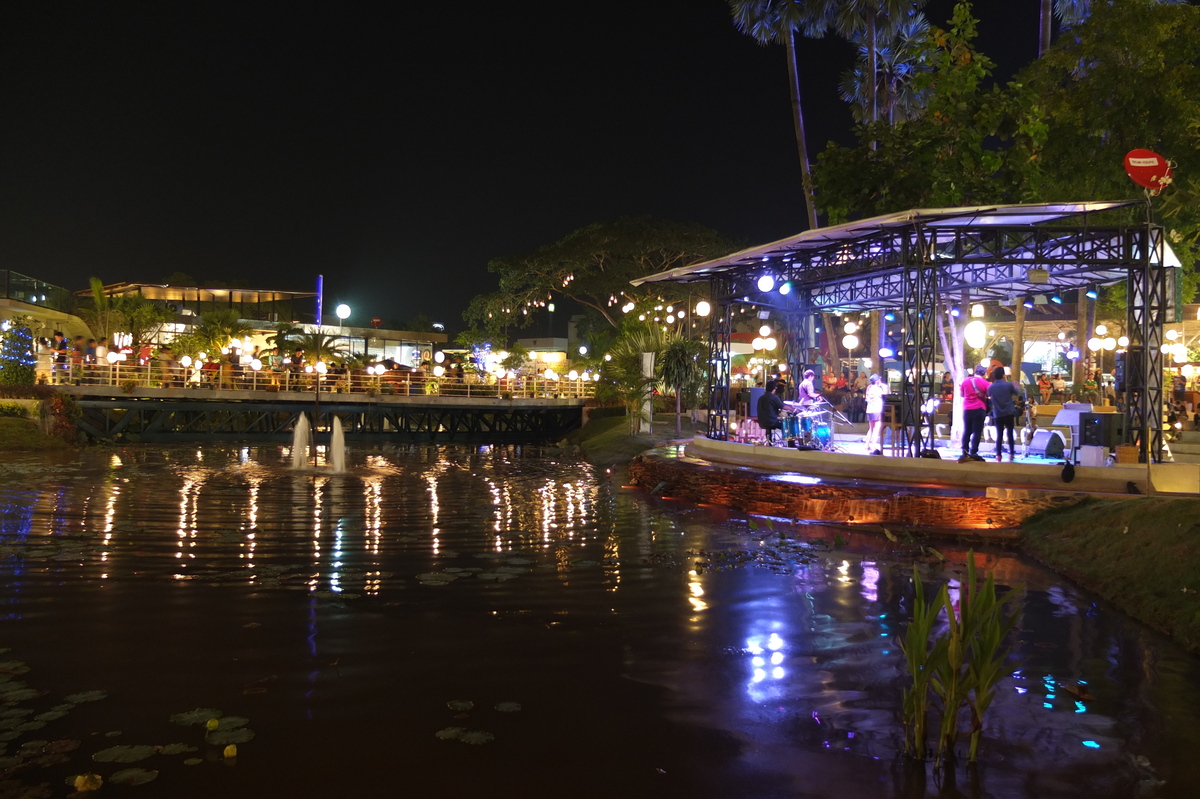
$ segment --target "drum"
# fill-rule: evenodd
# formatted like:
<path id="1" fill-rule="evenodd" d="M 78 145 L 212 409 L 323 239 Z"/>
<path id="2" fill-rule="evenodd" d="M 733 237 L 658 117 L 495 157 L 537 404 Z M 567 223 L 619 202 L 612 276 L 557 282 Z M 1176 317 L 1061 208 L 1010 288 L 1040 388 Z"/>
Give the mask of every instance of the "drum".
<path id="1" fill-rule="evenodd" d="M 800 434 L 800 420 L 798 416 L 794 415 L 788 415 L 781 418 L 782 431 L 785 439 L 797 438 Z"/>
<path id="2" fill-rule="evenodd" d="M 813 426 L 813 436 L 816 442 L 823 448 L 827 448 L 832 445 L 833 439 L 833 433 L 832 426 L 826 422 L 819 422 Z"/>

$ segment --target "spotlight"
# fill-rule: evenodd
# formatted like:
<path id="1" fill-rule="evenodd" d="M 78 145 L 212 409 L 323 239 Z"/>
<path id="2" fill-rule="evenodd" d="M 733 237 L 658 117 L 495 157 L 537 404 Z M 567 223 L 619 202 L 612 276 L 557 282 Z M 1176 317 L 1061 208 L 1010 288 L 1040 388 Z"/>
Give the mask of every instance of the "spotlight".
<path id="1" fill-rule="evenodd" d="M 894 351 L 890 348 L 885 347 L 879 349 L 878 354 L 881 358 L 889 358 L 894 356 Z"/>
<path id="2" fill-rule="evenodd" d="M 790 282 L 786 282 L 779 286 L 778 290 L 780 294 L 785 296 L 789 294 L 791 290 L 791 286 Z"/>
<path id="3" fill-rule="evenodd" d="M 956 306 L 951 308 L 950 315 L 955 318 L 959 317 L 961 312 L 959 307 Z"/>
<path id="4" fill-rule="evenodd" d="M 759 291 L 764 292 L 769 292 L 774 288 L 775 282 L 774 278 L 769 275 L 763 275 L 758 279 L 757 284 Z"/>
<path id="5" fill-rule="evenodd" d="M 894 313 L 889 311 L 884 314 L 884 320 L 888 322 L 893 322 L 896 318 Z"/>
<path id="6" fill-rule="evenodd" d="M 1098 299 L 1098 289 L 1094 286 L 1088 286 L 1085 292 L 1085 296 L 1090 299 Z"/>
<path id="7" fill-rule="evenodd" d="M 1049 296 L 1049 301 L 1054 304 L 1061 305 L 1063 301 L 1062 297 L 1057 293 Z"/>
<path id="8" fill-rule="evenodd" d="M 1035 306 L 1035 301 L 1031 295 L 1026 295 L 1023 301 L 1024 308 L 1031 309 Z"/>

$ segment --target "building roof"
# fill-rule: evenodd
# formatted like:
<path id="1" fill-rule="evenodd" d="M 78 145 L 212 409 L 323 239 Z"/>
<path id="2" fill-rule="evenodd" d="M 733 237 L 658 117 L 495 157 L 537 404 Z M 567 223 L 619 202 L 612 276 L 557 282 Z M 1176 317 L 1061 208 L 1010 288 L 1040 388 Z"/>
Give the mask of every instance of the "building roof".
<path id="1" fill-rule="evenodd" d="M 775 259 L 792 259 L 801 254 L 874 237 L 885 231 L 909 228 L 918 225 L 929 228 L 956 228 L 987 225 L 1036 225 L 1068 217 L 1138 205 L 1138 201 L 1100 201 L 1094 202 L 996 205 L 931 209 L 913 209 L 811 230 L 780 240 L 744 249 L 721 258 L 677 268 L 631 281 L 634 286 L 650 282 L 689 282 L 693 280 L 706 280 L 725 272 Z"/>
<path id="2" fill-rule="evenodd" d="M 139 294 L 151 300 L 174 302 L 187 302 L 202 301 L 206 302 L 261 303 L 316 298 L 316 291 L 295 291 L 269 290 L 242 288 L 190 287 L 147 283 L 123 282 L 103 286 L 103 292 L 109 296 L 121 296 L 133 294 Z M 86 297 L 92 295 L 90 289 L 76 292 L 76 295 Z"/>

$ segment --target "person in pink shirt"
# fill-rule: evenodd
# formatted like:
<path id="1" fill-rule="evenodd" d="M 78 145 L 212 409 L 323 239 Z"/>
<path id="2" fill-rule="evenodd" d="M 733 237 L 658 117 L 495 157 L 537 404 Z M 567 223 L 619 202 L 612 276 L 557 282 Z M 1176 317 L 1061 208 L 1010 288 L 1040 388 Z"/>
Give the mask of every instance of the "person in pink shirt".
<path id="1" fill-rule="evenodd" d="M 964 401 L 964 424 L 963 453 L 959 460 L 960 464 L 969 460 L 983 460 L 978 453 L 987 411 L 987 400 L 989 384 L 985 377 L 986 369 L 981 363 L 975 367 L 974 374 L 962 382 L 960 392 Z"/>

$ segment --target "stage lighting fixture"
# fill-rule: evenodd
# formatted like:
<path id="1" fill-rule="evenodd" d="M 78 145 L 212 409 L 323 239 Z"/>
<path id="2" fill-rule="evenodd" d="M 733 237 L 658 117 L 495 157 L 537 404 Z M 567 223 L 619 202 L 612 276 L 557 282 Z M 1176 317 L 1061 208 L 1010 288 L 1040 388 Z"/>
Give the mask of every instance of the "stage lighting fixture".
<path id="1" fill-rule="evenodd" d="M 1026 295 L 1023 301 L 1024 308 L 1031 309 L 1035 306 L 1034 298 L 1030 295 Z"/>
<path id="2" fill-rule="evenodd" d="M 1098 291 L 1097 287 L 1093 286 L 1088 286 L 1085 292 L 1085 296 L 1090 299 L 1098 299 Z"/>
<path id="3" fill-rule="evenodd" d="M 1049 300 L 1051 303 L 1061 305 L 1063 301 L 1062 297 L 1057 293 L 1049 296 Z"/>

